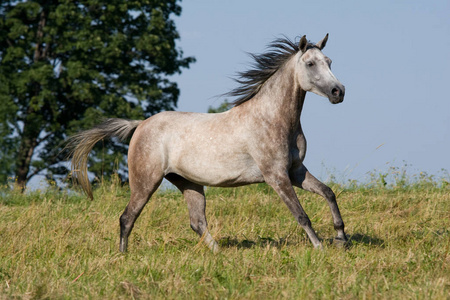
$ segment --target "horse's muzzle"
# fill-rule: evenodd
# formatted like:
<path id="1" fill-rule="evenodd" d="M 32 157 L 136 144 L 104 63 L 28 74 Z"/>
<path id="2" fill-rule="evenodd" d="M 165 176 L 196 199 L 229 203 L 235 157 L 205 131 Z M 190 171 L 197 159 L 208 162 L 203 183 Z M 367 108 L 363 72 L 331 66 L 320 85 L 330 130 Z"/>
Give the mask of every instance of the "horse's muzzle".
<path id="1" fill-rule="evenodd" d="M 329 97 L 330 102 L 334 104 L 340 103 L 343 102 L 345 94 L 345 87 L 342 85 L 338 86 L 337 84 L 331 91 L 331 93 Z"/>

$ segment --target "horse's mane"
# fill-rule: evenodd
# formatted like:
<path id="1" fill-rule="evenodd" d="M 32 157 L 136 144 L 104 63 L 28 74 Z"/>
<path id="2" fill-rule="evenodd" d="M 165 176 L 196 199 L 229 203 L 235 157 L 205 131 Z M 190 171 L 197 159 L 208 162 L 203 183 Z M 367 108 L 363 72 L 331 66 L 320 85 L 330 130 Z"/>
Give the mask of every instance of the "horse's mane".
<path id="1" fill-rule="evenodd" d="M 225 94 L 233 97 L 237 97 L 236 101 L 231 102 L 232 105 L 237 106 L 253 98 L 259 91 L 265 82 L 287 61 L 294 55 L 300 51 L 298 44 L 293 42 L 287 38 L 283 37 L 275 40 L 267 46 L 268 52 L 259 55 L 248 53 L 253 59 L 253 68 L 244 72 L 238 72 L 238 77 L 234 80 L 240 84 L 240 86 Z M 315 44 L 308 43 L 307 49 L 315 47 Z"/>

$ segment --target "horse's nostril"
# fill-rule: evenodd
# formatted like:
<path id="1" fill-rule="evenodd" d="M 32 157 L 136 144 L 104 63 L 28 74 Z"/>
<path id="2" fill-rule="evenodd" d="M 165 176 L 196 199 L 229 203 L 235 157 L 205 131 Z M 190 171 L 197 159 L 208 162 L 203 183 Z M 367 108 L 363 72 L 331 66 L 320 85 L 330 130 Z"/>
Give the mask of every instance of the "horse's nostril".
<path id="1" fill-rule="evenodd" d="M 339 96 L 341 94 L 341 90 L 338 88 L 333 88 L 332 91 L 332 95 L 337 96 Z"/>

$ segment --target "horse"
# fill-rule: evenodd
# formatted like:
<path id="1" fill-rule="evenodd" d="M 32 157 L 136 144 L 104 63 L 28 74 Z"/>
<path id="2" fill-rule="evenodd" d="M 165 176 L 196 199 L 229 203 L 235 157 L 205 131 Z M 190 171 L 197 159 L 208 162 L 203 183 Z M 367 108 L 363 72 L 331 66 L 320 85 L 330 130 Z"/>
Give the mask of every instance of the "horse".
<path id="1" fill-rule="evenodd" d="M 257 55 L 251 53 L 254 63 L 249 70 L 239 73 L 236 79 L 239 86 L 226 94 L 236 98 L 231 109 L 225 112 L 216 114 L 167 111 L 158 113 L 145 120 L 108 119 L 93 128 L 80 132 L 69 138 L 67 146 L 70 150 L 72 174 L 89 198 L 93 199 L 87 171 L 88 155 L 96 143 L 103 139 L 114 137 L 124 140 L 131 136 L 128 152 L 129 183 L 131 194 L 129 202 L 120 218 L 120 252 L 127 252 L 128 238 L 136 220 L 146 204 L 165 178 L 180 190 L 187 202 L 191 227 L 214 253 L 220 248 L 208 230 L 205 209 L 206 203 L 204 186 L 223 187 L 234 187 L 265 182 L 273 188 L 291 212 L 298 223 L 305 231 L 314 247 L 321 249 L 322 244 L 312 226 L 309 218 L 299 202 L 293 186 L 318 194 L 326 200 L 330 208 L 337 236 L 334 241 L 342 246 L 348 241 L 344 229 L 344 224 L 333 191 L 310 173 L 303 163 L 306 151 L 306 141 L 300 122 L 300 117 L 307 91 L 328 98 L 332 104 L 342 103 L 346 89 L 331 72 L 331 60 L 321 52 L 328 41 L 328 33 L 320 42 L 313 44 L 303 35 L 297 44 L 285 37 L 279 38 L 269 44 L 267 52 Z"/>

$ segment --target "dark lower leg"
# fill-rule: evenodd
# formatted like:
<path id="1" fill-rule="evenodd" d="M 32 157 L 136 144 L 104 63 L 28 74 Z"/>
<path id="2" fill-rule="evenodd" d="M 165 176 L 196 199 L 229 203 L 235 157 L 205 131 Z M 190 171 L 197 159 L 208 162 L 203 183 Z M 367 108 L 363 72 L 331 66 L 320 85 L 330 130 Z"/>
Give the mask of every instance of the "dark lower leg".
<path id="1" fill-rule="evenodd" d="M 119 248 L 120 252 L 126 252 L 127 250 L 128 242 L 128 238 L 134 226 L 134 224 L 136 220 L 140 213 L 131 213 L 129 210 L 129 206 L 127 206 L 123 214 L 121 215 L 120 220 L 120 244 Z"/>
<path id="2" fill-rule="evenodd" d="M 337 204 L 335 195 L 334 193 L 329 187 L 325 186 L 325 195 L 324 197 L 327 201 L 329 205 L 331 212 L 333 220 L 334 227 L 337 232 L 337 238 L 342 240 L 347 241 L 347 238 L 344 230 L 345 226 L 341 216 L 341 214 Z"/>
<path id="3" fill-rule="evenodd" d="M 334 227 L 337 232 L 337 238 L 342 240 L 347 241 L 344 229 L 344 223 L 342 219 L 340 211 L 337 204 L 335 195 L 333 191 L 327 186 L 318 180 L 305 169 L 305 174 L 299 177 L 303 180 L 295 184 L 305 190 L 318 194 L 324 198 L 325 198 L 330 208 L 333 220 Z"/>

